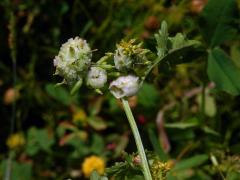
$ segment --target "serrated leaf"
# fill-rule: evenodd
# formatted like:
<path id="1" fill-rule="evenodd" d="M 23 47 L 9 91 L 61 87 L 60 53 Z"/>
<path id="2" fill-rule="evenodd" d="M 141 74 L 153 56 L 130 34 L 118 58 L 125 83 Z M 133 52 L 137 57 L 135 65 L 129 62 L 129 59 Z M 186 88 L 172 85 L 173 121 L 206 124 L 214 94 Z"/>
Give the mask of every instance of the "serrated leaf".
<path id="1" fill-rule="evenodd" d="M 187 40 L 186 42 L 184 35 L 181 33 L 177 33 L 175 37 L 174 38 L 170 38 L 171 42 L 172 46 L 171 44 L 171 49 L 175 50 L 173 49 L 178 49 L 185 46 L 187 44 L 189 44 Z"/>
<path id="2" fill-rule="evenodd" d="M 209 0 L 207 4 L 202 12 L 200 23 L 201 30 L 206 41 L 209 45 L 210 47 L 214 47 L 223 43 L 224 42 L 233 38 L 236 32 L 236 28 L 234 28 L 233 23 L 235 16 L 236 18 L 236 13 L 235 15 L 237 5 L 235 0 Z"/>
<path id="3" fill-rule="evenodd" d="M 237 68 L 231 60 L 225 53 L 224 51 L 218 48 L 213 49 L 215 50 L 210 51 L 208 58 L 208 65 L 207 72 L 210 79 L 212 81 L 215 83 L 217 88 L 221 90 L 225 91 L 233 95 L 239 95 L 240 93 L 240 69 Z"/>
<path id="4" fill-rule="evenodd" d="M 164 20 L 161 25 L 161 28 L 157 34 L 155 34 L 155 38 L 157 42 L 157 53 L 159 57 L 163 57 L 167 51 L 168 37 L 168 29 L 167 24 Z"/>
<path id="5" fill-rule="evenodd" d="M 186 63 L 191 61 L 199 57 L 204 54 L 204 52 L 201 46 L 200 42 L 192 40 L 182 39 L 185 37 L 181 34 L 179 34 L 174 37 L 175 38 L 170 38 L 171 43 L 171 47 L 172 47 L 169 51 L 167 55 L 163 57 L 163 58 L 160 62 L 160 68 L 163 63 L 167 63 L 170 66 L 174 66 L 180 64 Z"/>
<path id="6" fill-rule="evenodd" d="M 131 162 L 131 165 L 129 162 L 125 161 L 126 162 L 121 162 L 115 163 L 115 165 L 109 168 L 107 168 L 106 172 L 108 176 L 109 177 L 114 178 L 116 180 L 131 180 L 136 178 L 140 180 L 144 180 L 143 175 L 141 171 L 141 170 L 140 166 L 133 166 Z"/>
<path id="7" fill-rule="evenodd" d="M 123 170 L 129 168 L 129 164 L 126 162 L 118 162 L 116 163 L 112 166 L 106 169 L 106 172 L 109 177 L 113 176 L 117 176 L 119 174 L 124 173 L 121 171 L 125 171 Z"/>
<path id="8" fill-rule="evenodd" d="M 158 52 L 157 54 L 158 56 L 154 61 L 151 66 L 149 66 L 145 73 L 145 78 L 154 67 L 158 66 L 160 70 L 160 71 L 171 68 L 172 65 L 176 65 L 188 62 L 193 60 L 200 56 L 205 54 L 205 52 L 201 46 L 201 43 L 197 41 L 193 40 L 189 40 L 185 38 L 182 34 L 178 33 L 175 37 L 168 37 L 168 33 L 162 33 L 167 31 L 167 27 L 166 22 L 164 22 L 161 29 L 158 34 L 155 34 L 155 38 L 157 42 L 157 44 L 156 48 Z M 163 31 L 163 27 L 164 27 L 164 31 Z"/>

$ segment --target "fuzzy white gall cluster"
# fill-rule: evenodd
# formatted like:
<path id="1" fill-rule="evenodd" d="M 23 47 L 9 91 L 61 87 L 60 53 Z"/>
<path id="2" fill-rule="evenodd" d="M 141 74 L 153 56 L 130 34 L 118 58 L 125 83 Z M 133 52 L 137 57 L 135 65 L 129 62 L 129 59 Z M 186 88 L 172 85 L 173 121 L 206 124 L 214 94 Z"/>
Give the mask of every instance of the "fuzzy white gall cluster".
<path id="1" fill-rule="evenodd" d="M 54 62 L 54 66 L 56 67 L 56 71 L 55 74 L 62 76 L 65 80 L 66 82 L 71 84 L 82 79 L 83 74 L 86 73 L 86 72 L 90 65 L 91 64 L 92 52 L 87 42 L 79 37 L 75 37 L 74 39 L 72 38 L 62 45 L 60 49 L 59 54 L 55 57 Z"/>
<path id="2" fill-rule="evenodd" d="M 92 88 L 96 88 L 96 89 L 104 87 L 104 86 L 107 81 L 107 74 L 106 70 L 103 69 L 99 67 L 91 67 L 87 75 L 87 85 L 91 86 Z"/>
<path id="3" fill-rule="evenodd" d="M 122 76 L 111 82 L 110 86 L 109 87 L 110 91 L 117 99 L 121 98 L 128 97 L 135 95 L 138 91 L 140 86 L 139 83 L 139 77 L 132 75 L 128 75 L 126 76 Z"/>

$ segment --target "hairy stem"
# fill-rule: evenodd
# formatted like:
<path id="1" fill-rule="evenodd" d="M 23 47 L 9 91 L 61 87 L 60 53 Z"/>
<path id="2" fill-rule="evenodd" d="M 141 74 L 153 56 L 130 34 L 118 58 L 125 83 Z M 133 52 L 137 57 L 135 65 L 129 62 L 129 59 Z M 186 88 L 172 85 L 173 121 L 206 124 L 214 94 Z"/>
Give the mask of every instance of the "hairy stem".
<path id="1" fill-rule="evenodd" d="M 143 173 L 146 180 L 152 180 L 152 179 L 148 163 L 146 156 L 141 139 L 136 123 L 131 110 L 127 100 L 123 99 L 122 98 L 122 102 L 124 109 L 124 110 L 126 114 L 131 127 L 137 147 L 139 155 L 140 155 L 142 168 L 143 168 Z"/>

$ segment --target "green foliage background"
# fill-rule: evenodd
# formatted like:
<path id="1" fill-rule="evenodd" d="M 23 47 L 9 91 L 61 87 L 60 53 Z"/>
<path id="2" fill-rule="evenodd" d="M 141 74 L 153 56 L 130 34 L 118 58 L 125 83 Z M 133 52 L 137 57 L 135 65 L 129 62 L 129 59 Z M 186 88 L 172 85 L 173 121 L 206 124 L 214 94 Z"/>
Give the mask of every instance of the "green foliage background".
<path id="1" fill-rule="evenodd" d="M 63 86 L 56 88 L 53 83 L 59 82 L 59 77 L 53 77 L 54 68 L 52 62 L 60 47 L 67 39 L 77 36 L 87 39 L 93 49 L 98 49 L 93 53 L 95 62 L 108 51 L 114 51 L 116 43 L 123 39 L 137 38 L 144 41 L 144 46 L 156 52 L 154 34 L 158 32 L 161 23 L 164 19 L 168 23 L 170 37 L 174 37 L 178 32 L 182 32 L 189 39 L 196 40 L 202 43 L 197 49 L 192 47 L 190 42 L 180 41 L 184 36 L 177 35 L 174 47 L 185 47 L 174 51 L 160 62 L 159 67 L 152 72 L 138 95 L 130 100 L 143 140 L 146 149 L 155 152 L 162 161 L 170 162 L 174 165 L 168 174 L 168 179 L 222 179 L 237 180 L 240 176 L 240 97 L 240 55 L 239 16 L 240 2 L 232 0 L 216 0 L 202 1 L 205 6 L 204 10 L 199 10 L 193 0 L 90 0 L 26 0 L 2 0 L 0 4 L 0 33 L 0 113 L 1 117 L 0 138 L 0 177 L 3 178 L 6 168 L 8 155 L 13 156 L 12 171 L 13 180 L 18 179 L 20 174 L 23 180 L 32 179 L 64 179 L 69 178 L 83 179 L 81 172 L 81 165 L 85 157 L 93 154 L 103 157 L 109 166 L 113 165 L 115 161 L 123 161 L 123 151 L 132 152 L 136 151 L 127 121 L 120 103 L 107 93 L 103 96 L 98 95 L 87 88 L 82 88 L 75 96 L 70 96 L 68 87 Z M 26 144 L 22 147 L 10 152 L 6 145 L 6 141 L 12 130 L 24 134 Z M 19 94 L 16 104 L 16 111 L 12 109 L 13 103 L 6 102 L 6 93 L 13 87 L 14 73 L 13 66 L 16 60 L 16 88 Z M 76 114 L 82 110 L 85 114 L 81 120 L 76 119 Z M 80 172 L 79 176 L 73 177 L 73 170 Z M 134 179 L 131 173 L 124 178 Z M 124 164 L 125 168 L 129 167 L 132 172 L 128 164 Z"/>

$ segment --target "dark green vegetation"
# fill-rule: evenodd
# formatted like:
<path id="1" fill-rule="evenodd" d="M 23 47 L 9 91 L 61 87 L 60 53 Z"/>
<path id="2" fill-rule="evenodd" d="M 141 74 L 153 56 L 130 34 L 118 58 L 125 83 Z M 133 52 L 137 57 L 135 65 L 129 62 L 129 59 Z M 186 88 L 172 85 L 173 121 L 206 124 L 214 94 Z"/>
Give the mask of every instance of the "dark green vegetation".
<path id="1" fill-rule="evenodd" d="M 115 51 L 115 44 L 122 39 L 138 38 L 144 41 L 144 46 L 156 52 L 154 34 L 158 32 L 161 23 L 164 19 L 168 25 L 168 35 L 175 38 L 169 46 L 169 55 L 162 59 L 158 68 L 154 69 L 136 97 L 131 98 L 130 102 L 142 136 L 145 148 L 156 153 L 162 161 L 167 162 L 172 165 L 167 179 L 221 179 L 238 180 L 240 176 L 240 51 L 239 15 L 240 2 L 232 0 L 199 0 L 165 0 L 160 2 L 156 0 L 93 0 L 89 1 L 73 0 L 49 0 L 29 1 L 15 0 L 10 1 L 4 0 L 0 2 L 1 13 L 0 20 L 1 31 L 0 36 L 0 113 L 1 117 L 0 138 L 0 177 L 2 178 L 10 165 L 13 179 L 50 179 L 64 179 L 69 178 L 84 179 L 80 172 L 83 160 L 93 154 L 105 158 L 108 166 L 112 165 L 117 161 L 123 161 L 124 156 L 126 161 L 115 166 L 107 171 L 109 175 L 119 173 L 119 178 L 140 179 L 139 167 L 135 167 L 133 158 L 122 151 L 137 152 L 125 115 L 119 102 L 109 93 L 102 96 L 85 87 L 81 88 L 76 95 L 70 96 L 70 90 L 67 86 L 55 87 L 53 82 L 59 82 L 61 78 L 52 76 L 54 71 L 52 61 L 62 43 L 66 42 L 69 38 L 77 36 L 87 39 L 93 49 L 99 49 L 93 53 L 96 62 L 106 51 Z M 5 145 L 10 133 L 20 133 L 23 140 L 17 138 Z M 14 100 L 13 82 L 15 82 L 17 100 L 15 105 Z M 12 165 L 7 164 L 8 154 L 13 158 Z M 185 39 L 194 39 L 202 44 L 198 44 Z M 197 1 L 206 7 L 201 11 L 201 5 Z M 182 36 L 177 32 L 182 32 L 186 37 Z M 16 64 L 16 77 L 14 70 Z"/>

